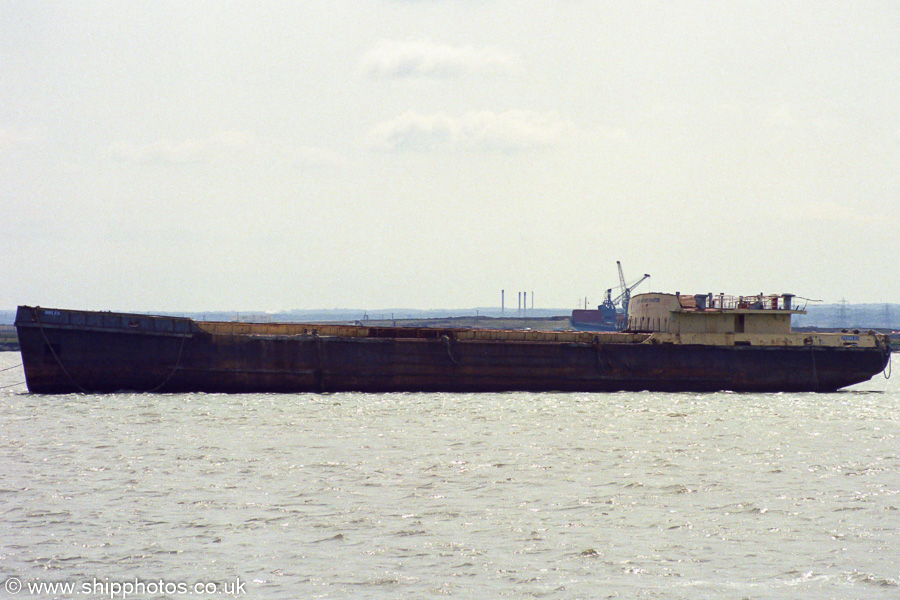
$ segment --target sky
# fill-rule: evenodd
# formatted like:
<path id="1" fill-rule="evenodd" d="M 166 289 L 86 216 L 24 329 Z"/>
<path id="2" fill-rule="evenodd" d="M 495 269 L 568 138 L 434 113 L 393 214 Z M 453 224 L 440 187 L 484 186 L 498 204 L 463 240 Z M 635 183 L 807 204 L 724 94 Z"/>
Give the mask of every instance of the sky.
<path id="1" fill-rule="evenodd" d="M 629 284 L 650 273 L 637 291 L 732 294 L 787 293 L 830 302 L 900 303 L 900 2 L 888 1 L 671 1 L 532 0 L 76 1 L 0 0 L 0 307 L 22 304 L 101 310 L 172 311 L 485 307 L 516 304 L 518 291 L 527 291 L 537 307 L 570 309 L 600 303 L 607 288 L 618 286 L 617 260 Z"/>

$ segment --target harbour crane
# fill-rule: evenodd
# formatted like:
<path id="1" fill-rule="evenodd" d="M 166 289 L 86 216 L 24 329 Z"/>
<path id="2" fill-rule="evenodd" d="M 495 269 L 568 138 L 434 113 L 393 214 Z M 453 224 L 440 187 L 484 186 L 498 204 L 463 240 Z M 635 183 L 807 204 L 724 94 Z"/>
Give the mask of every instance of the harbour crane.
<path id="1" fill-rule="evenodd" d="M 637 286 L 650 277 L 650 274 L 644 274 L 642 278 L 630 286 L 627 285 L 620 261 L 617 261 L 618 272 L 620 284 L 619 290 L 619 294 L 614 300 L 612 297 L 612 287 L 606 291 L 606 298 L 603 304 L 605 309 L 614 313 L 617 309 L 617 305 L 621 305 L 623 311 L 627 316 L 628 310 L 628 306 L 630 301 L 631 293 Z"/>

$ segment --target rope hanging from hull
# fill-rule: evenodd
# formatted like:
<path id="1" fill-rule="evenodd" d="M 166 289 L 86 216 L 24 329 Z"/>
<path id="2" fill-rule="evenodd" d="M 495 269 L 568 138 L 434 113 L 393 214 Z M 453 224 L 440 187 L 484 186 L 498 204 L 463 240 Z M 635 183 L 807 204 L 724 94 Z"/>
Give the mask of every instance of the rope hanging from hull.
<path id="1" fill-rule="evenodd" d="M 60 368 L 75 388 L 82 393 L 87 394 L 92 393 L 75 381 L 75 380 L 66 368 L 50 342 L 39 316 L 38 310 L 36 308 L 33 312 L 34 320 L 38 325 L 45 343 L 50 350 L 52 355 Z M 150 393 L 156 392 L 169 382 L 179 368 L 187 336 L 183 336 L 176 361 L 171 371 L 160 384 L 152 388 L 145 390 L 145 392 Z"/>

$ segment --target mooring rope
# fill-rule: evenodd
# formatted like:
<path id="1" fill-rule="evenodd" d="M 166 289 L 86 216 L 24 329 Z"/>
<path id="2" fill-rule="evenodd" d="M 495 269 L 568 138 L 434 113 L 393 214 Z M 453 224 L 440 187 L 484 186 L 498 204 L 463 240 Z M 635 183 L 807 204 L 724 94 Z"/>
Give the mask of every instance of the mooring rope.
<path id="1" fill-rule="evenodd" d="M 885 366 L 882 371 L 883 376 L 887 379 L 889 379 L 891 375 L 891 371 L 892 349 L 889 338 L 886 338 L 884 343 L 876 334 L 875 339 L 876 346 L 882 353 L 886 355 L 887 359 Z M 869 333 L 874 334 L 874 331 Z"/>
<path id="2" fill-rule="evenodd" d="M 816 367 L 815 354 L 815 347 L 811 345 L 810 347 L 811 351 L 812 364 L 813 392 L 817 392 L 819 387 Z"/>
<path id="3" fill-rule="evenodd" d="M 182 338 L 182 342 L 180 346 L 179 353 L 174 366 L 172 370 L 166 379 L 160 384 L 154 388 L 147 390 L 148 393 L 152 393 L 157 391 L 163 387 L 174 375 L 178 369 L 180 365 L 180 361 L 182 356 L 184 347 L 186 342 L 187 337 L 186 335 Z"/>
<path id="4" fill-rule="evenodd" d="M 454 365 L 460 365 L 459 361 L 453 356 L 452 349 L 452 342 L 451 338 L 447 335 L 442 335 L 441 339 L 445 346 L 447 351 L 448 356 Z"/>
<path id="5" fill-rule="evenodd" d="M 35 320 L 38 324 L 44 340 L 58 364 L 69 380 L 81 393 L 89 394 L 90 392 L 77 383 L 65 367 L 53 347 L 48 338 L 38 315 L 37 308 L 34 312 Z M 160 384 L 155 387 L 145 391 L 145 393 L 152 393 L 157 391 L 163 387 L 172 378 L 179 367 L 187 337 L 189 335 L 183 335 L 180 347 L 176 362 L 172 370 L 166 378 Z"/>
<path id="6" fill-rule="evenodd" d="M 90 393 L 76 382 L 63 364 L 49 340 L 44 330 L 43 325 L 39 317 L 39 309 L 35 308 L 33 312 L 35 322 L 37 322 L 43 338 L 48 348 L 62 370 L 69 380 L 81 393 L 88 394 Z"/>

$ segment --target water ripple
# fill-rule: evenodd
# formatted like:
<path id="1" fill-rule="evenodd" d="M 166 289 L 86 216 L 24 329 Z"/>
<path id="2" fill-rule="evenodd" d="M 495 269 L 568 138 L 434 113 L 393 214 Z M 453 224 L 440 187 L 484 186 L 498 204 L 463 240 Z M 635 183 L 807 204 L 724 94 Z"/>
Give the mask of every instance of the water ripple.
<path id="1" fill-rule="evenodd" d="M 5 525 L 0 555 L 4 570 L 24 579 L 76 580 L 94 576 L 224 581 L 238 576 L 247 583 L 249 597 L 496 597 L 585 598 L 598 596 L 648 598 L 740 597 L 767 598 L 878 597 L 898 588 L 894 549 L 900 546 L 897 513 L 900 424 L 898 387 L 889 379 L 879 389 L 830 394 L 522 394 L 142 395 L 138 394 L 38 396 L 4 390 L 0 443 L 4 472 L 0 508 Z"/>

